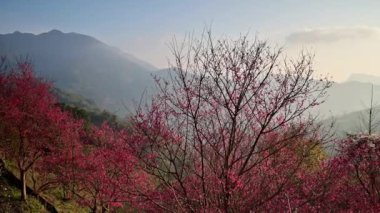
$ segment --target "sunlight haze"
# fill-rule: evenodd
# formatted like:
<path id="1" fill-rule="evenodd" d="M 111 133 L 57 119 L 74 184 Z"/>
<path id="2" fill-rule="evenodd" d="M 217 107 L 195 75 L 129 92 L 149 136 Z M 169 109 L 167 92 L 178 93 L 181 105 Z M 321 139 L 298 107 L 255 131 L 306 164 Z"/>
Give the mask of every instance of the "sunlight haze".
<path id="1" fill-rule="evenodd" d="M 327 0 L 317 1 L 286 0 L 280 1 L 210 1 L 182 1 L 174 3 L 168 0 L 158 1 L 88 1 L 65 1 L 65 5 L 58 1 L 8 1 L 0 0 L 0 9 L 0 33 L 10 33 L 17 30 L 23 32 L 40 33 L 55 29 L 65 32 L 76 32 L 90 35 L 108 44 L 116 47 L 139 58 L 147 61 L 159 68 L 164 68 L 168 66 L 167 59 L 171 57 L 168 46 L 173 36 L 180 38 L 189 33 L 200 34 L 205 27 L 211 26 L 215 36 L 235 36 L 249 32 L 253 39 L 256 35 L 261 39 L 266 39 L 271 43 L 279 46 L 283 46 L 290 56 L 296 56 L 301 48 L 315 53 L 315 67 L 319 73 L 328 73 L 338 82 L 344 81 L 353 73 L 363 73 L 375 75 L 380 75 L 380 56 L 377 52 L 380 46 L 380 35 L 379 31 L 380 23 L 380 1 L 370 0 L 363 1 L 343 0 L 331 1 Z"/>

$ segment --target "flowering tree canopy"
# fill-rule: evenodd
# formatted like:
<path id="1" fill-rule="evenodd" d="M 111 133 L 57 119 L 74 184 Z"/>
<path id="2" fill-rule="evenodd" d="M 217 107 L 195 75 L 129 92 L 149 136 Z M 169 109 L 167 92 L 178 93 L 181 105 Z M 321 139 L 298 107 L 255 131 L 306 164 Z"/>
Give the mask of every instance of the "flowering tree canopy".
<path id="1" fill-rule="evenodd" d="M 64 131 L 72 127 L 67 123 L 70 119 L 68 115 L 55 105 L 55 99 L 50 93 L 50 85 L 35 77 L 30 63 L 19 63 L 16 69 L 8 70 L 8 72 L 2 73 L 0 86 L 1 94 L 0 118 L 1 120 L 2 154 L 7 158 L 15 161 L 18 169 L 22 184 L 22 198 L 26 199 L 26 176 L 28 171 L 36 165 L 43 157 L 53 154 L 55 149 L 58 144 L 71 139 L 69 139 L 71 131 Z"/>
<path id="2" fill-rule="evenodd" d="M 281 50 L 273 50 L 264 42 L 256 40 L 252 43 L 245 37 L 235 40 L 213 40 L 210 34 L 200 40 L 192 40 L 187 43 L 173 44 L 173 51 L 175 62 L 169 79 L 156 78 L 160 92 L 151 104 L 145 108 L 141 108 L 134 120 L 136 132 L 141 135 L 140 159 L 148 172 L 157 180 L 157 192 L 150 197 L 155 205 L 165 210 L 180 211 L 198 211 L 202 209 L 215 209 L 226 211 L 231 208 L 240 211 L 259 210 L 280 193 L 299 168 L 304 157 L 311 150 L 307 150 L 298 158 L 291 157 L 290 147 L 299 139 L 316 143 L 318 135 L 312 120 L 306 115 L 306 111 L 321 103 L 330 82 L 324 78 L 315 79 L 313 75 L 312 57 L 302 54 L 298 60 L 283 60 Z"/>
<path id="3" fill-rule="evenodd" d="M 371 211 L 375 212 L 380 210 L 380 137 L 376 135 L 361 135 L 357 136 L 352 136 L 340 142 L 341 149 L 339 154 L 329 161 L 334 175 L 334 184 L 331 185 L 328 193 L 326 199 L 327 208 L 341 210 L 347 210 L 360 209 L 364 211 Z"/>

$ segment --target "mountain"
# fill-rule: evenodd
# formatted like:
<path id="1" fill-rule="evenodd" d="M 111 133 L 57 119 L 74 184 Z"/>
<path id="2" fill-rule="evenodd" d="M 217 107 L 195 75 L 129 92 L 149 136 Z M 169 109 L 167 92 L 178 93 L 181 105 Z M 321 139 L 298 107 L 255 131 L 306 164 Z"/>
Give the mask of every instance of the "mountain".
<path id="1" fill-rule="evenodd" d="M 350 76 L 347 81 L 350 82 L 355 81 L 359 82 L 370 83 L 378 85 L 380 85 L 380 76 L 376 76 L 372 75 L 364 74 L 355 73 Z"/>
<path id="2" fill-rule="evenodd" d="M 133 107 L 133 101 L 138 102 L 145 91 L 154 92 L 154 82 L 151 74 L 163 77 L 168 76 L 168 70 L 158 70 L 148 63 L 108 45 L 90 36 L 76 33 L 64 33 L 57 30 L 53 30 L 46 33 L 37 34 L 15 32 L 10 34 L 0 34 L 0 56 L 6 56 L 10 59 L 28 58 L 33 64 L 38 75 L 46 79 L 53 81 L 56 87 L 70 94 L 76 94 L 89 100 L 93 100 L 93 105 L 119 115 L 123 115 L 128 111 L 125 107 Z M 377 77 L 355 74 L 347 82 L 334 84 L 328 91 L 328 96 L 325 103 L 312 112 L 321 115 L 322 119 L 332 116 L 338 116 L 348 113 L 365 109 L 369 106 L 371 83 L 378 83 Z M 380 84 L 374 86 L 374 103 L 380 103 Z"/>
<path id="3" fill-rule="evenodd" d="M 349 134 L 368 133 L 369 109 L 363 109 L 365 110 L 357 111 L 338 116 L 334 116 L 322 121 L 322 123 L 325 127 L 329 127 L 333 123 L 333 130 L 335 133 L 337 138 L 342 138 Z M 379 134 L 380 132 L 380 105 L 376 105 L 378 106 L 373 107 L 372 128 L 372 132 Z"/>
<path id="4" fill-rule="evenodd" d="M 363 82 L 351 81 L 353 82 L 333 83 L 332 87 L 328 89 L 327 94 L 326 102 L 322 104 L 313 112 L 319 114 L 324 118 L 331 116 L 338 116 L 357 111 L 363 110 L 369 107 L 370 103 L 371 95 L 371 91 L 372 83 L 361 83 Z M 373 98 L 374 104 L 380 104 L 380 85 L 374 85 Z"/>
<path id="5" fill-rule="evenodd" d="M 77 94 L 92 100 L 100 107 L 122 116 L 126 111 L 125 106 L 132 106 L 134 100 L 139 100 L 144 90 L 152 86 L 153 82 L 151 74 L 157 69 L 148 63 L 132 56 L 106 44 L 92 37 L 76 33 L 64 33 L 57 30 L 53 30 L 46 33 L 36 34 L 15 32 L 10 34 L 0 35 L 0 55 L 12 60 L 18 60 L 26 58 L 33 63 L 37 75 L 54 82 L 55 86 L 67 92 Z"/>

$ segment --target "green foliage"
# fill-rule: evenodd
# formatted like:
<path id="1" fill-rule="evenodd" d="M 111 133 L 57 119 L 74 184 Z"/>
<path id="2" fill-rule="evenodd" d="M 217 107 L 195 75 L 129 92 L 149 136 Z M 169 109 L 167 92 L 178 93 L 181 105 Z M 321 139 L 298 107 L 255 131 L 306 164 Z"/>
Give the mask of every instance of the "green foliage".
<path id="1" fill-rule="evenodd" d="M 82 119 L 87 122 L 87 127 L 90 123 L 100 126 L 103 122 L 107 122 L 110 125 L 114 127 L 118 126 L 120 122 L 117 117 L 117 116 L 109 112 L 104 110 L 100 110 L 96 105 L 94 101 L 85 98 L 79 95 L 73 93 L 69 93 L 64 91 L 57 88 L 52 88 L 52 92 L 57 98 L 58 104 L 63 110 L 71 112 L 74 118 L 78 119 Z"/>
<path id="2" fill-rule="evenodd" d="M 85 108 L 91 110 L 96 109 L 97 107 L 94 101 L 86 98 L 80 95 L 72 93 L 69 93 L 60 89 L 56 88 L 52 88 L 52 92 L 60 103 L 64 103 L 82 108 Z"/>
<path id="3" fill-rule="evenodd" d="M 123 126 L 124 124 L 119 120 L 117 116 L 109 112 L 105 111 L 106 110 L 101 111 L 98 109 L 93 109 L 83 108 L 76 106 L 68 104 L 63 103 L 59 103 L 60 107 L 65 111 L 66 111 L 70 112 L 73 116 L 74 118 L 79 119 L 83 119 L 86 123 L 85 125 L 87 128 L 92 124 L 99 126 L 106 121 L 111 127 L 115 128 L 119 128 Z"/>
<path id="4" fill-rule="evenodd" d="M 19 200 L 21 196 L 21 194 L 20 190 L 16 187 L 12 186 L 9 182 L 5 177 L 1 176 L 0 179 L 0 195 L 1 199 L 0 200 L 8 200 L 6 199 L 13 200 Z"/>
<path id="5" fill-rule="evenodd" d="M 127 125 L 126 123 L 119 119 L 119 117 L 112 113 L 105 110 L 99 109 L 95 102 L 89 99 L 83 97 L 79 95 L 61 90 L 57 88 L 53 88 L 52 92 L 57 98 L 58 104 L 63 110 L 71 113 L 74 118 L 79 119 L 83 119 L 85 122 L 85 128 L 87 129 L 92 124 L 99 126 L 105 122 L 107 122 L 111 127 L 120 129 L 118 128 L 126 127 Z"/>
<path id="6" fill-rule="evenodd" d="M 27 202 L 23 202 L 21 206 L 22 212 L 38 213 L 43 212 L 48 212 L 45 208 L 38 200 L 33 197 L 30 197 Z"/>

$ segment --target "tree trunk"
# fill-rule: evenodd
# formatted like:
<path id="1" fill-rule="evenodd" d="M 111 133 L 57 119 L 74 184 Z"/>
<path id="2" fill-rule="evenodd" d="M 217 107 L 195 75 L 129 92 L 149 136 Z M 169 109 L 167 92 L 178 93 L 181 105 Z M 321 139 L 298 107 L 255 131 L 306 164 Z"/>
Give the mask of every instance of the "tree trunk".
<path id="1" fill-rule="evenodd" d="M 22 201 L 26 201 L 27 199 L 26 181 L 26 172 L 22 170 L 20 170 L 21 187 L 21 199 Z"/>

